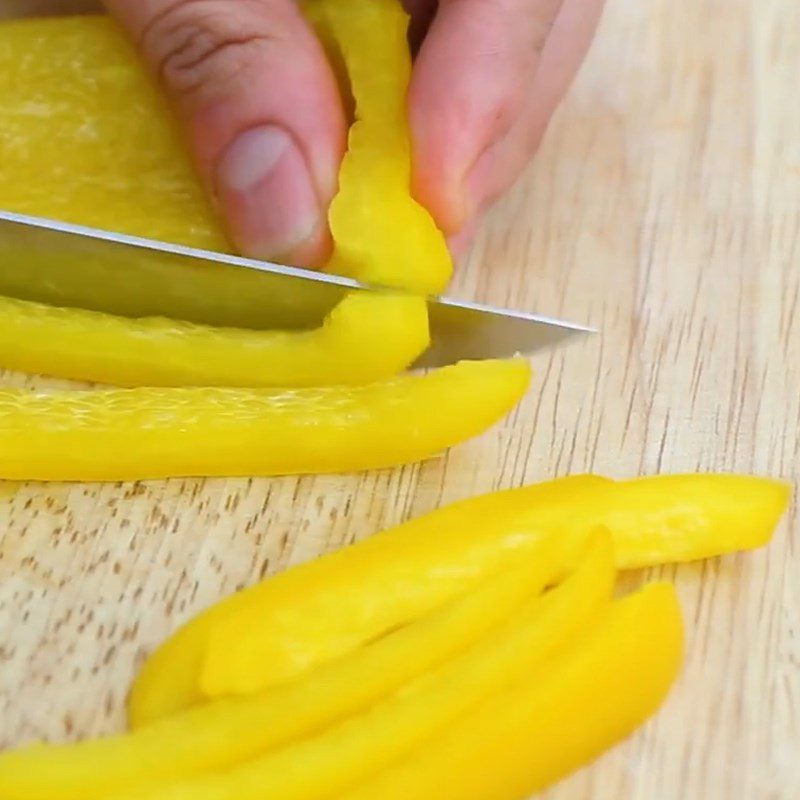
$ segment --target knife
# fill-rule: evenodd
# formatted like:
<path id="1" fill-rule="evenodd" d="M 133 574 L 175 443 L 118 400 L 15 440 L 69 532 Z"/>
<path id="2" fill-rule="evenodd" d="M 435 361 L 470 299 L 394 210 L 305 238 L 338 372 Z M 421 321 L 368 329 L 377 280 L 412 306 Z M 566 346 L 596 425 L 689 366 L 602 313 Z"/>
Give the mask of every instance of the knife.
<path id="1" fill-rule="evenodd" d="M 212 252 L 35 217 L 0 211 L 0 295 L 59 306 L 81 308 L 130 317 L 164 316 L 209 325 L 257 329 L 309 329 L 319 326 L 328 312 L 350 291 L 400 291 L 365 284 L 345 277 Z M 555 346 L 576 336 L 594 332 L 591 328 L 534 314 L 440 297 L 427 297 L 432 345 L 414 366 L 432 367 L 450 364 L 462 359 L 502 358 Z"/>

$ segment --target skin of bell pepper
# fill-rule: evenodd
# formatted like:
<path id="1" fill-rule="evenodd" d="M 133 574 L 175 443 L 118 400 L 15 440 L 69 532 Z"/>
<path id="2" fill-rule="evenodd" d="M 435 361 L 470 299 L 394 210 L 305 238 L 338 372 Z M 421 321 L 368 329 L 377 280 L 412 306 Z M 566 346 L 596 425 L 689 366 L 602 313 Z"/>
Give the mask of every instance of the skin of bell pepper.
<path id="1" fill-rule="evenodd" d="M 340 171 L 340 190 L 330 206 L 329 220 L 336 247 L 326 269 L 378 285 L 400 287 L 428 294 L 440 294 L 452 275 L 452 261 L 444 237 L 427 211 L 411 197 L 411 153 L 407 101 L 412 62 L 407 38 L 408 18 L 399 0 L 377 0 L 355 4 L 350 0 L 309 0 L 303 5 L 328 51 L 331 63 L 341 65 L 339 75 L 346 73 L 348 83 L 342 94 L 354 97 L 355 107 L 347 151 Z"/>
<path id="2" fill-rule="evenodd" d="M 230 252 L 230 247 L 207 204 L 168 111 L 124 37 L 108 18 L 86 17 L 17 20 L 0 23 L 0 164 L 0 208 L 206 249 Z M 394 374 L 412 362 L 428 341 L 427 309 L 422 298 L 401 301 L 412 307 L 405 317 L 385 299 L 365 296 L 334 312 L 320 330 L 264 334 L 202 331 L 175 324 L 106 319 L 62 311 L 45 319 L 35 307 L 17 306 L 5 319 L 0 366 L 122 386 L 183 384 L 301 386 L 365 382 Z M 433 275 L 437 266 L 419 255 L 423 249 L 440 253 L 445 241 L 421 210 L 415 216 L 407 184 L 405 201 L 396 199 L 396 180 L 386 198 L 364 210 L 354 204 L 377 199 L 363 194 L 360 149 L 367 153 L 383 146 L 378 129 L 357 135 L 339 184 L 337 268 L 348 251 L 358 252 L 360 276 L 382 278 L 386 263 L 406 262 Z M 249 291 L 254 275 L 243 269 L 238 273 L 203 274 L 164 310 L 169 317 L 192 319 L 192 296 L 237 296 L 237 314 L 223 313 L 224 324 L 261 327 L 258 293 Z M 131 317 L 126 296 L 104 276 L 96 285 L 98 307 Z M 371 237 L 366 251 L 357 229 L 368 215 L 367 228 L 378 233 L 382 215 L 394 209 L 397 229 L 392 240 Z M 159 296 L 161 278 L 156 273 L 139 275 L 131 297 Z M 64 358 L 40 346 L 50 332 L 76 346 Z M 392 87 L 397 105 L 404 98 L 402 65 L 397 65 Z M 122 349 L 109 353 L 107 336 L 113 335 Z M 348 213 L 359 216 L 355 227 L 341 221 Z M 69 306 L 57 294 L 48 302 Z M 386 157 L 400 159 L 391 148 Z M 355 320 L 355 306 L 363 318 Z"/>
<path id="3" fill-rule="evenodd" d="M 509 411 L 523 395 L 531 377 L 528 363 L 522 360 L 465 362 L 421 375 L 410 375 L 362 386 L 301 389 L 152 388 L 61 392 L 38 394 L 14 390 L 0 391 L 0 478 L 13 480 L 110 481 L 187 476 L 272 475 L 314 473 L 336 473 L 392 466 L 424 459 L 487 428 Z"/>
<path id="4" fill-rule="evenodd" d="M 301 332 L 265 331 L 211 327 L 163 318 L 131 319 L 90 311 L 61 308 L 0 297 L 0 315 L 5 323 L 0 330 L 0 362 L 4 367 L 58 377 L 125 386 L 159 386 L 306 387 L 332 384 L 363 384 L 391 377 L 406 368 L 429 346 L 427 308 L 424 298 L 396 294 L 372 295 L 353 293 L 336 306 L 320 328 Z"/>
<path id="5" fill-rule="evenodd" d="M 528 600 L 506 620 L 479 639 L 468 649 L 362 712 L 316 734 L 232 769 L 175 783 L 144 793 L 133 792 L 118 796 L 127 800 L 257 800 L 316 800 L 333 797 L 398 759 L 431 736 L 455 723 L 484 701 L 523 680 L 600 617 L 610 600 L 615 574 L 611 538 L 602 531 L 593 538 L 578 566 L 560 585 L 544 594 Z"/>
<path id="6" fill-rule="evenodd" d="M 354 649 L 420 617 L 477 585 L 480 581 L 517 561 L 542 538 L 527 527 L 542 509 L 556 505 L 567 509 L 588 489 L 607 481 L 591 476 L 576 476 L 516 490 L 491 494 L 450 505 L 325 556 L 292 568 L 231 596 L 191 620 L 168 639 L 146 661 L 134 683 L 129 702 L 129 720 L 135 728 L 207 699 L 200 687 L 201 676 L 208 688 L 218 689 L 220 694 L 247 693 L 282 683 Z M 218 647 L 230 648 L 231 670 L 210 646 L 212 638 Z M 247 644 L 231 634 L 235 631 L 246 631 Z"/>
<path id="7" fill-rule="evenodd" d="M 122 792 L 140 792 L 162 783 L 229 767 L 323 728 L 363 708 L 461 652 L 512 615 L 522 604 L 554 583 L 578 556 L 564 539 L 547 536 L 514 567 L 489 576 L 475 588 L 426 615 L 293 681 L 252 696 L 222 699 L 163 718 L 132 733 L 65 746 L 36 746 L 0 755 L 0 780 L 4 800 L 91 800 Z"/>
<path id="8" fill-rule="evenodd" d="M 459 800 L 522 800 L 591 760 L 630 733 L 659 707 L 674 680 L 682 660 L 682 618 L 673 586 L 653 583 L 634 595 L 613 603 L 603 618 L 549 662 L 421 746 L 417 751 L 353 790 L 336 796 L 343 800 L 441 800 L 443 786 L 447 797 Z"/>

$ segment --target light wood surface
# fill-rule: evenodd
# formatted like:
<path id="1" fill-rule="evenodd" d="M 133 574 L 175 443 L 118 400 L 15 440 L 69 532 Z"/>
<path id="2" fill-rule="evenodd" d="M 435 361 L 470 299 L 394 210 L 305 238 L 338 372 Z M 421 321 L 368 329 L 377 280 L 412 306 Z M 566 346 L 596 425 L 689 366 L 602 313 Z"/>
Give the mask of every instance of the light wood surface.
<path id="1" fill-rule="evenodd" d="M 619 476 L 666 471 L 733 470 L 795 478 L 800 457 L 800 156 L 800 4 L 791 0 L 612 0 L 593 53 L 530 173 L 492 216 L 456 283 L 460 295 L 562 315 L 599 326 L 602 336 L 537 359 L 537 386 L 510 420 L 487 435 L 422 466 L 368 475 L 275 480 L 177 481 L 118 486 L 3 486 L 0 495 L 0 742 L 6 746 L 36 739 L 68 740 L 121 728 L 126 687 L 145 654 L 187 617 L 240 586 L 449 501 L 550 476 L 588 470 Z M 662 711 L 632 739 L 547 794 L 549 800 L 790 800 L 800 795 L 800 552 L 794 515 L 766 551 L 662 571 L 679 586 L 689 634 L 685 673 Z"/>

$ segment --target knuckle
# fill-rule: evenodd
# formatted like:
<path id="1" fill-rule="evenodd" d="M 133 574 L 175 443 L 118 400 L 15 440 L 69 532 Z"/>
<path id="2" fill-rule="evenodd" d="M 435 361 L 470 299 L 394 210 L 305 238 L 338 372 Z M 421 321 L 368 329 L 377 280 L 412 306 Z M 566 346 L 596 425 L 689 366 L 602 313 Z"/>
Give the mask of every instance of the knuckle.
<path id="1" fill-rule="evenodd" d="M 265 40 L 280 38 L 280 26 L 263 12 L 263 4 L 246 1 L 234 4 L 220 0 L 179 0 L 168 6 L 166 10 L 154 18 L 142 34 L 140 45 L 142 52 L 154 67 L 158 79 L 172 91 L 182 95 L 190 95 L 217 87 L 224 87 L 237 79 L 257 57 Z"/>

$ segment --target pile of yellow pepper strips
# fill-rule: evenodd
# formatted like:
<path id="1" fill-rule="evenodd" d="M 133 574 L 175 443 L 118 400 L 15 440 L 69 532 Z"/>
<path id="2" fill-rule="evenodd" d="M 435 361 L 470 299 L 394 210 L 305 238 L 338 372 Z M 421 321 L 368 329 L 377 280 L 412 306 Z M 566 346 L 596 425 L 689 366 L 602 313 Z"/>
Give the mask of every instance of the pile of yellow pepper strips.
<path id="1" fill-rule="evenodd" d="M 766 543 L 788 503 L 788 487 L 767 479 L 712 475 L 646 478 L 620 482 L 583 475 L 460 502 L 258 584 L 214 606 L 181 629 L 146 661 L 130 694 L 130 733 L 69 746 L 40 745 L 0 755 L 0 800 L 311 800 L 315 798 L 516 800 L 559 778 L 630 732 L 658 706 L 678 672 L 682 646 L 681 616 L 672 586 L 656 583 L 624 599 L 612 599 L 616 570 L 717 555 Z M 409 295 L 350 295 L 315 331 L 277 332 L 219 329 L 161 318 L 140 320 L 0 298 L 0 363 L 6 367 L 133 388 L 33 394 L 0 390 L 0 478 L 104 480 L 189 474 L 263 474 L 363 469 L 423 458 L 487 427 L 513 406 L 528 386 L 528 367 L 523 361 L 467 363 L 421 376 L 390 377 L 411 363 L 428 343 L 425 302 Z M 116 31 L 103 19 L 7 23 L 0 30 L 0 92 L 10 100 L 0 112 L 0 206 L 219 250 L 227 247 L 205 207 L 166 114 Z M 410 68 L 403 13 L 395 1 L 310 0 L 305 5 L 323 40 L 342 59 L 357 110 L 330 220 L 336 246 L 329 269 L 383 284 L 434 293 L 445 285 L 451 269 L 443 239 L 424 210 L 409 195 L 410 156 L 404 99 Z M 44 157 L 59 167 L 55 190 L 29 180 Z M 49 108 L 49 124 L 33 124 L 23 109 Z M 13 81 L 13 62 L 25 53 L 25 81 Z"/>

